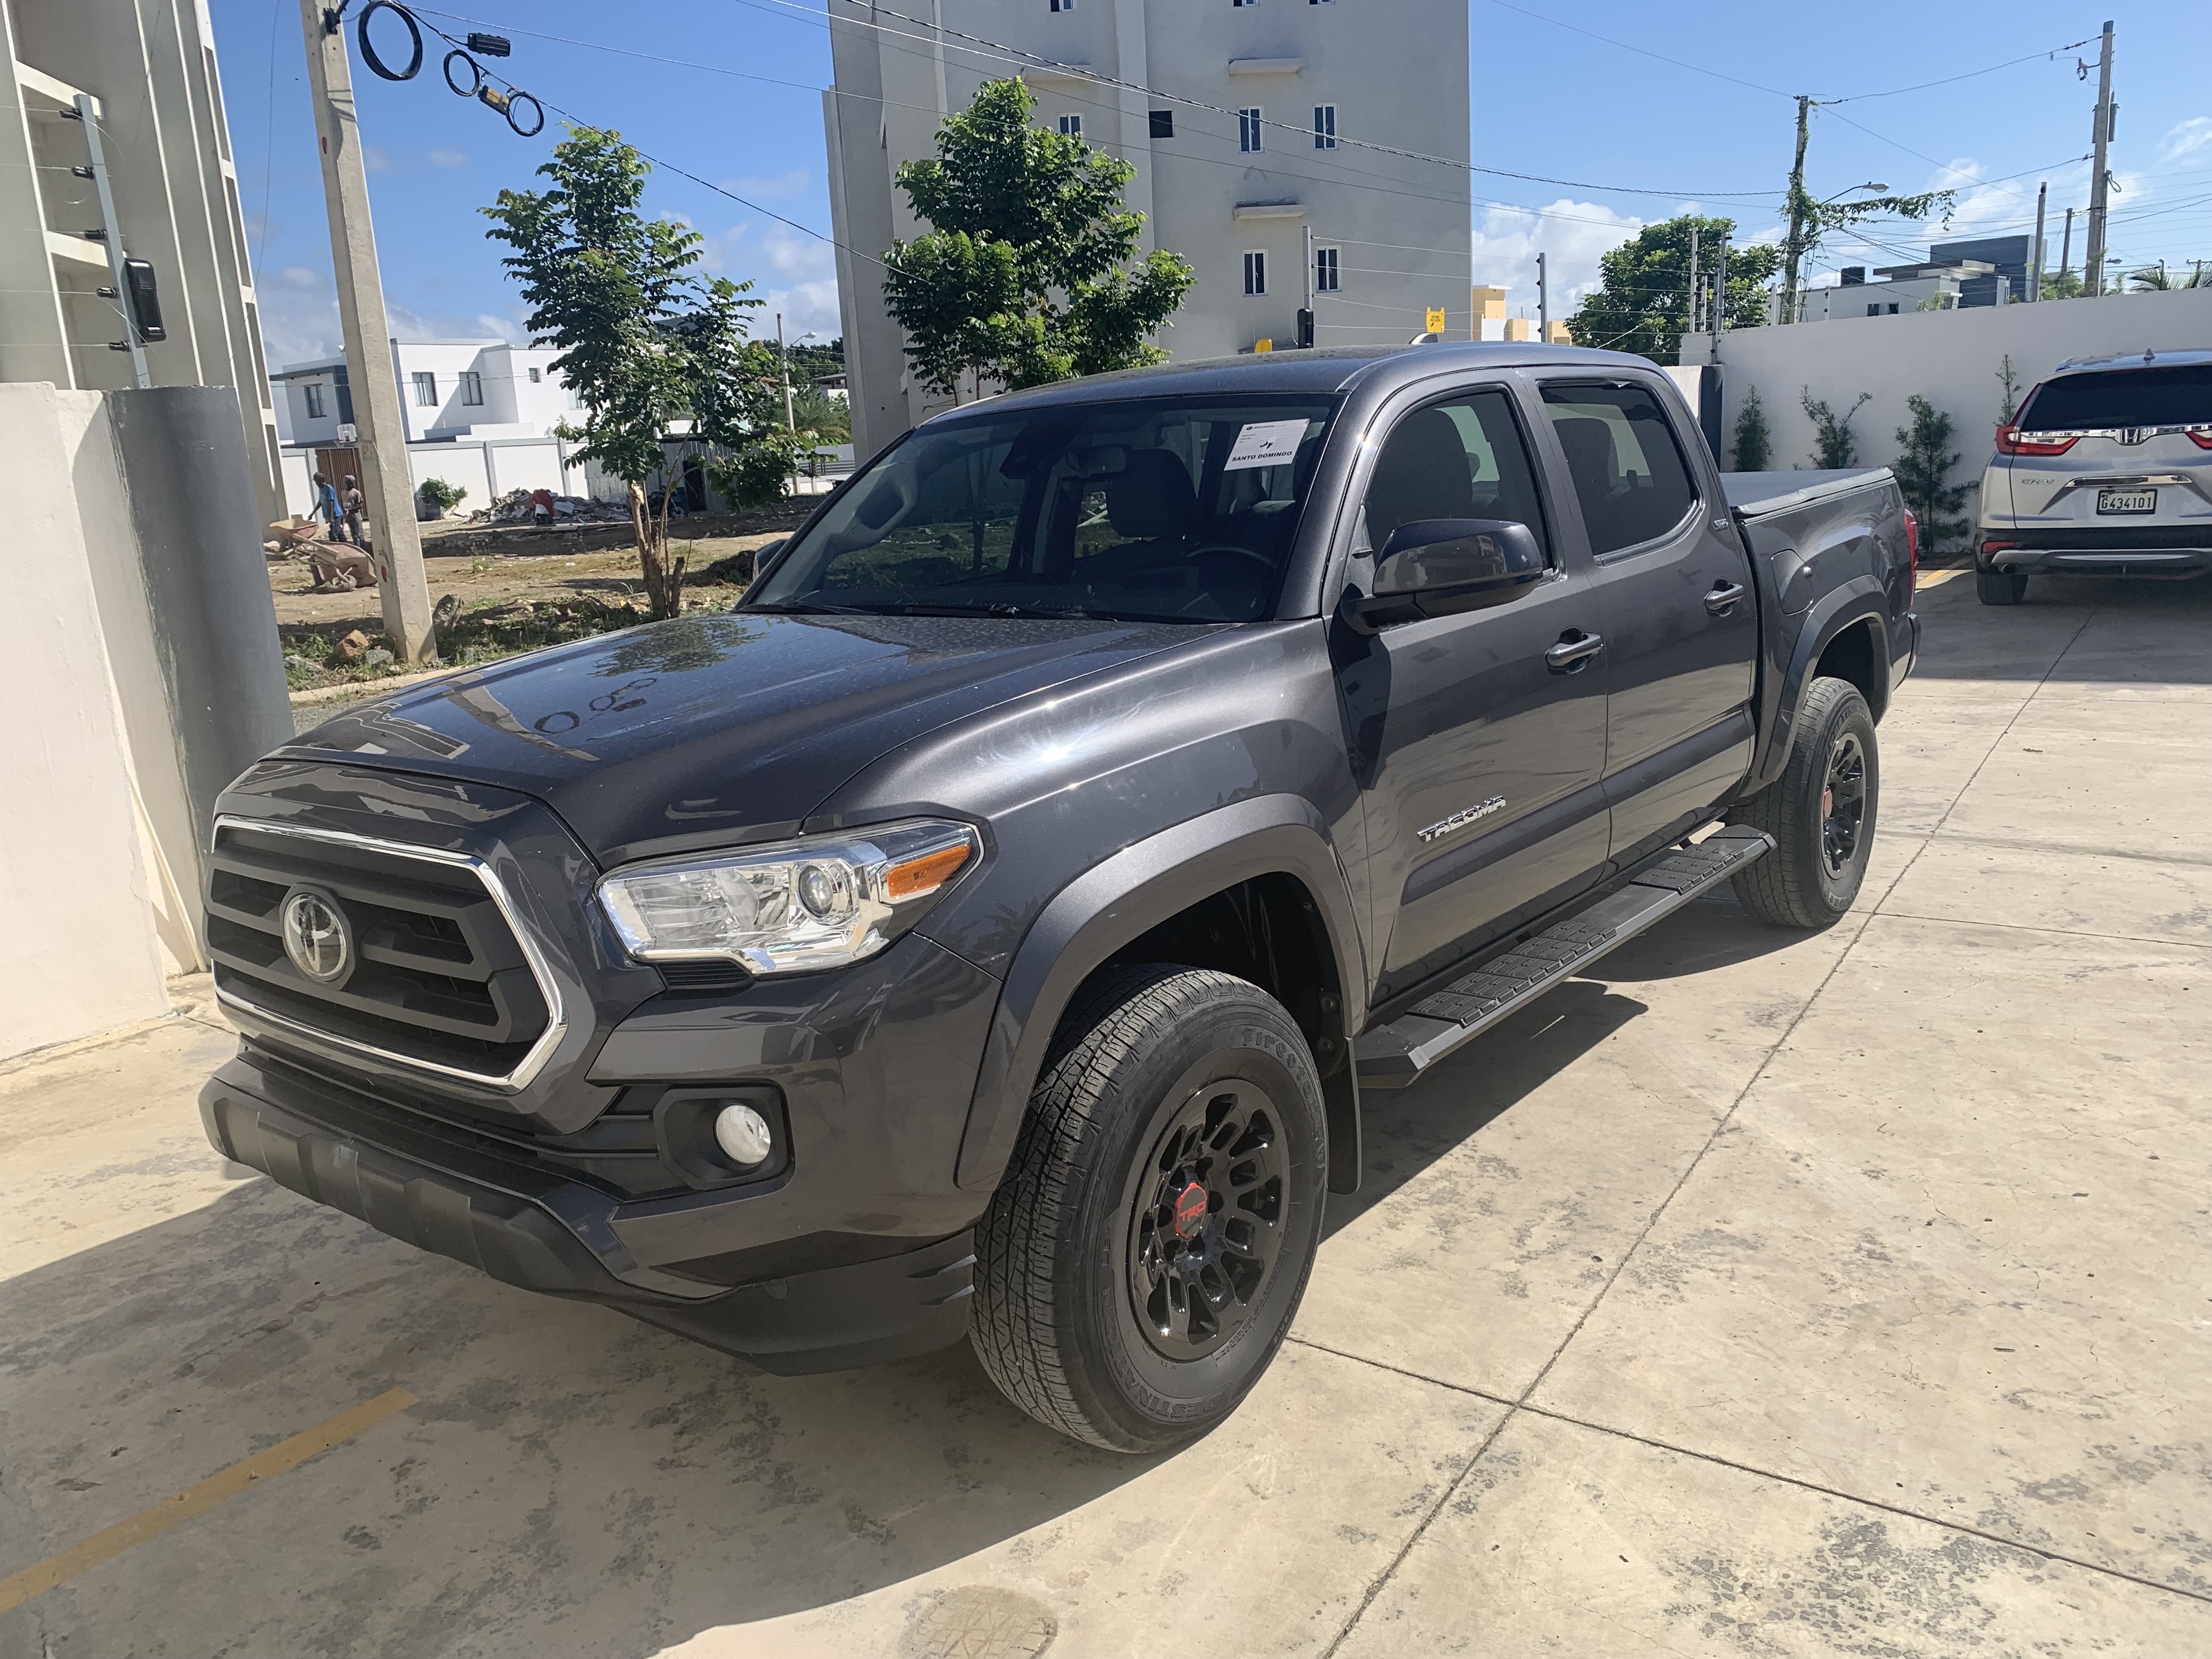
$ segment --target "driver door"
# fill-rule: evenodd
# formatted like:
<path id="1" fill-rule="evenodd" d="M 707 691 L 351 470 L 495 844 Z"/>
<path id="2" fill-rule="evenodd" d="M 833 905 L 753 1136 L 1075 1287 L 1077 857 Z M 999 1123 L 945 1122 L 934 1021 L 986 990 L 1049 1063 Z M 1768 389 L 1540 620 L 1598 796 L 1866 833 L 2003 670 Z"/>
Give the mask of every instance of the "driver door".
<path id="1" fill-rule="evenodd" d="M 1389 626 L 1370 635 L 1339 628 L 1338 677 L 1355 772 L 1365 793 L 1377 938 L 1385 939 L 1376 1001 L 1394 996 L 1595 880 L 1606 866 L 1610 825 L 1601 784 L 1606 739 L 1606 670 L 1597 650 L 1563 666 L 1547 652 L 1595 635 L 1599 610 L 1585 561 L 1565 558 L 1528 440 L 1525 410 L 1507 385 L 1471 386 L 1405 409 L 1393 419 L 1363 481 L 1346 581 L 1371 592 L 1376 549 L 1398 525 L 1419 519 L 1498 518 L 1525 523 L 1547 552 L 1545 579 L 1494 594 L 1480 608 Z"/>

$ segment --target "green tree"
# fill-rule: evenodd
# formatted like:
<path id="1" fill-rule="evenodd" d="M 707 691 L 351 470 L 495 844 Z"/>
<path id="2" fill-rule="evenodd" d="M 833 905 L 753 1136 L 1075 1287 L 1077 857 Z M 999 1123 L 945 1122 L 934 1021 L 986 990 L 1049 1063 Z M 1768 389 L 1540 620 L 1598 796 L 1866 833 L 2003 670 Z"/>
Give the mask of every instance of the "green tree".
<path id="1" fill-rule="evenodd" d="M 1808 386 L 1801 388 L 1801 407 L 1815 428 L 1815 453 L 1810 458 L 1813 466 L 1822 469 L 1846 469 L 1857 465 L 1856 440 L 1850 423 L 1858 410 L 1872 396 L 1864 391 L 1843 415 L 1838 417 L 1827 402 L 1812 398 Z"/>
<path id="2" fill-rule="evenodd" d="M 1644 228 L 1635 237 L 1601 256 L 1601 286 L 1583 298 L 1569 323 L 1571 336 L 1580 345 L 1638 353 L 1662 363 L 1676 362 L 1680 339 L 1690 328 L 1689 246 L 1692 229 L 1700 236 L 1700 272 L 1711 273 L 1723 240 L 1734 235 L 1734 220 L 1686 215 Z M 1726 305 L 1728 325 L 1734 328 L 1761 325 L 1766 319 L 1762 289 L 1774 273 L 1778 255 L 1771 246 L 1756 244 L 1729 249 Z"/>
<path id="3" fill-rule="evenodd" d="M 1771 433 L 1756 386 L 1749 389 L 1739 413 L 1735 433 L 1731 469 L 1743 473 L 1767 471 L 1771 460 Z"/>
<path id="4" fill-rule="evenodd" d="M 1795 322 L 1801 297 L 1799 286 L 1802 267 L 1831 232 L 1852 229 L 1869 216 L 1881 216 L 1921 221 L 1939 211 L 1948 216 L 1957 195 L 1954 190 L 1902 196 L 1881 194 L 1848 202 L 1814 199 L 1803 184 L 1810 113 L 1822 100 L 1799 94 L 1793 167 L 1789 177 L 1785 198 L 1787 224 L 1781 248 L 1783 322 Z M 1880 191 L 1887 186 L 1872 185 L 1864 187 Z"/>
<path id="5" fill-rule="evenodd" d="M 2208 275 L 2203 261 L 2194 262 L 2191 272 L 2186 277 L 2177 272 L 2170 272 L 2164 260 L 2157 264 L 2129 273 L 2127 280 L 2136 292 L 2164 291 L 2212 287 L 2212 275 Z"/>
<path id="6" fill-rule="evenodd" d="M 2042 283 L 2042 298 L 2045 300 L 2071 299 L 2082 296 L 2086 291 L 2085 283 L 2081 274 L 2070 270 L 2045 275 Z"/>
<path id="7" fill-rule="evenodd" d="M 666 495 L 657 514 L 645 495 L 644 482 L 665 465 L 661 439 L 676 422 L 689 419 L 696 436 L 734 456 L 781 450 L 787 472 L 791 446 L 780 427 L 780 397 L 772 401 L 773 352 L 747 340 L 744 312 L 763 302 L 744 296 L 749 286 L 694 273 L 703 238 L 670 220 L 645 220 L 638 210 L 649 165 L 617 131 L 574 125 L 538 173 L 552 183 L 545 191 L 501 191 L 495 204 L 481 210 L 495 222 L 489 234 L 515 250 L 502 261 L 522 288 L 533 341 L 561 348 L 554 366 L 582 406 L 583 424 L 564 426 L 562 435 L 581 443 L 575 459 L 593 461 L 627 485 L 634 532 L 653 615 L 671 617 L 680 610 L 684 559 L 669 554 Z"/>
<path id="8" fill-rule="evenodd" d="M 1948 539 L 1965 533 L 1968 526 L 1963 520 L 1948 516 L 1960 513 L 1967 494 L 1966 485 L 1948 486 L 1948 477 L 1963 457 L 1948 447 L 1954 434 L 1951 416 L 1935 409 L 1924 397 L 1915 392 L 1906 398 L 1912 422 L 1894 432 L 1903 451 L 1891 466 L 1906 502 L 1918 518 L 1925 546 L 1932 551 Z"/>
<path id="9" fill-rule="evenodd" d="M 915 377 L 928 389 L 959 400 L 963 378 L 976 388 L 988 378 L 1011 388 L 1164 361 L 1146 337 L 1168 323 L 1195 276 L 1187 262 L 1163 249 L 1135 261 L 1144 216 L 1125 207 L 1121 192 L 1136 173 L 1127 162 L 1092 151 L 1080 137 L 1046 131 L 1030 120 L 1035 100 L 1018 78 L 986 82 L 966 110 L 945 120 L 936 139 L 937 157 L 902 165 L 896 182 L 931 232 L 888 251 L 884 286 L 889 311 L 906 332 Z"/>

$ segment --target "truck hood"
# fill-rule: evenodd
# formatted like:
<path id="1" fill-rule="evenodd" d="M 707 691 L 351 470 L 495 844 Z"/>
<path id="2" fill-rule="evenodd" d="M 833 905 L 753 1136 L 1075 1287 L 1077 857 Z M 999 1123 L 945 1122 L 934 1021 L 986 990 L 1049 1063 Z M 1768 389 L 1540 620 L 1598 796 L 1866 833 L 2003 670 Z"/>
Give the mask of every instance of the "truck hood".
<path id="1" fill-rule="evenodd" d="M 1211 627 L 1075 619 L 773 615 L 736 611 L 677 619 L 567 645 L 416 686 L 349 708 L 276 752 L 481 781 L 535 796 L 559 813 L 603 866 L 648 856 L 794 834 L 813 809 L 850 776 L 901 744 L 965 716 L 1219 631 Z"/>

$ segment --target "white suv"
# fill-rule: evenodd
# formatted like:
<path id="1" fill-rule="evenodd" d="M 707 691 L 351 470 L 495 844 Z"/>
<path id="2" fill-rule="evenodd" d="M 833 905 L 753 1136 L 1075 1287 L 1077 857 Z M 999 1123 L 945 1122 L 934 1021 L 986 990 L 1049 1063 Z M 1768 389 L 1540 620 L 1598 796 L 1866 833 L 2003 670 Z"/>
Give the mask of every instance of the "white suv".
<path id="1" fill-rule="evenodd" d="M 2212 349 L 2071 360 L 2029 392 L 2013 425 L 2000 428 L 1982 487 L 1976 547 L 1978 591 L 1983 604 L 2008 605 L 2022 600 L 2030 573 L 2174 577 L 2212 571 Z"/>

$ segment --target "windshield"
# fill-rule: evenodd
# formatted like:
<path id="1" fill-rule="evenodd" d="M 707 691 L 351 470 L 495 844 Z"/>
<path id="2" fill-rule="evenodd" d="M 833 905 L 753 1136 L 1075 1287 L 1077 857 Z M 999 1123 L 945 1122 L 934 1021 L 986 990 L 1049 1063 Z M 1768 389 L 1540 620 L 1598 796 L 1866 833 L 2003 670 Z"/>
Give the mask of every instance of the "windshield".
<path id="1" fill-rule="evenodd" d="M 975 416 L 918 429 L 856 479 L 746 598 L 745 609 L 938 614 L 1061 615 L 1198 623 L 1249 622 L 1265 616 L 1274 599 L 1334 399 L 1260 396 L 1103 402 Z"/>
<path id="2" fill-rule="evenodd" d="M 2136 427 L 2212 424 L 2212 364 L 2142 368 L 2061 376 L 2039 388 L 2017 418 L 2020 429 L 2035 431 L 2075 431 Z"/>

